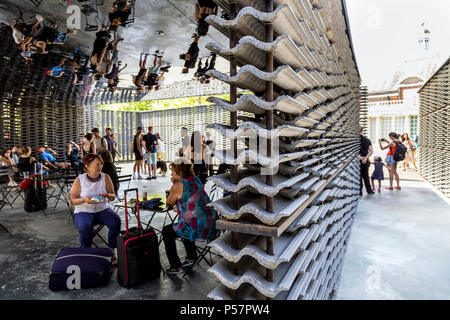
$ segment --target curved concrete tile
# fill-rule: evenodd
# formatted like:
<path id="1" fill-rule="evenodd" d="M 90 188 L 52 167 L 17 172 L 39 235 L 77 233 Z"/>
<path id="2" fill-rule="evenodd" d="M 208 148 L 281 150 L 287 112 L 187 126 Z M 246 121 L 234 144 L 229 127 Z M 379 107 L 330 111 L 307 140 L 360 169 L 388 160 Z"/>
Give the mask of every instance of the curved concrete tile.
<path id="1" fill-rule="evenodd" d="M 216 151 L 214 155 L 219 162 L 228 164 L 235 165 L 241 164 L 249 162 L 255 164 L 259 164 L 266 168 L 274 168 L 278 167 L 280 163 L 286 162 L 303 158 L 303 157 L 308 155 L 307 151 L 298 152 L 287 154 L 283 154 L 272 157 L 268 157 L 260 154 L 253 150 L 242 150 L 238 150 L 236 158 L 232 156 L 232 150 L 224 151 Z"/>
<path id="2" fill-rule="evenodd" d="M 207 98 L 207 101 L 217 104 L 220 107 L 228 111 L 233 112 L 238 111 L 238 110 L 256 114 L 264 114 L 265 111 L 278 110 L 282 112 L 293 114 L 300 114 L 304 112 L 310 108 L 289 96 L 281 96 L 277 98 L 274 102 L 268 102 L 254 95 L 250 94 L 245 94 L 240 98 L 236 104 L 232 104 L 225 100 L 219 98 L 213 97 Z"/>
<path id="3" fill-rule="evenodd" d="M 236 56 L 239 65 L 252 64 L 260 69 L 264 69 L 266 64 L 266 53 L 272 52 L 276 62 L 281 65 L 288 65 L 295 69 L 304 68 L 321 70 L 331 74 L 343 74 L 339 68 L 334 67 L 334 62 L 315 50 L 311 50 L 306 47 L 302 50 L 286 33 L 277 37 L 273 42 L 269 43 L 261 41 L 251 36 L 246 36 L 240 39 L 237 45 L 232 49 L 224 47 L 216 42 L 211 42 L 206 45 L 206 48 L 228 60 Z"/>
<path id="4" fill-rule="evenodd" d="M 308 177 L 310 175 L 306 173 L 289 178 L 279 174 L 274 176 L 273 186 L 270 186 L 265 183 L 266 179 L 266 176 L 263 176 L 253 173 L 255 175 L 249 176 L 251 173 L 246 176 L 246 171 L 242 170 L 244 172 L 240 178 L 238 184 L 233 184 L 231 181 L 231 174 L 226 174 L 210 177 L 209 180 L 216 184 L 221 188 L 230 192 L 237 192 L 247 187 L 251 187 L 263 195 L 270 197 L 276 196 L 281 189 L 289 187 L 298 182 Z"/>
<path id="5" fill-rule="evenodd" d="M 238 195 L 238 197 L 243 197 L 244 199 L 238 202 L 245 204 L 239 206 L 238 210 L 233 209 L 231 205 L 231 197 L 223 198 L 209 204 L 225 218 L 231 220 L 237 220 L 244 216 L 252 215 L 253 216 L 262 222 L 268 225 L 274 225 L 280 221 L 281 219 L 289 216 L 308 199 L 307 195 L 302 196 L 297 198 L 293 201 L 278 197 L 274 197 L 274 213 L 266 211 L 266 197 L 260 197 L 252 201 L 248 201 L 249 198 L 245 196 L 246 192 L 244 195 Z"/>
<path id="6" fill-rule="evenodd" d="M 254 92 L 261 92 L 265 91 L 265 81 L 273 81 L 275 85 L 285 90 L 297 92 L 303 91 L 305 89 L 309 89 L 320 86 L 316 82 L 312 82 L 309 77 L 297 74 L 290 66 L 280 66 L 273 72 L 268 72 L 262 71 L 252 65 L 246 65 L 241 68 L 235 76 L 230 76 L 216 70 L 210 70 L 205 74 L 227 83 L 236 85 L 241 88 L 250 90 Z"/>
<path id="7" fill-rule="evenodd" d="M 225 20 L 218 16 L 211 15 L 206 18 L 206 22 L 213 26 L 225 35 L 228 36 L 231 29 L 237 30 L 241 36 L 249 35 L 254 37 L 261 41 L 264 41 L 265 33 L 265 23 L 272 23 L 274 28 L 274 32 L 281 35 L 285 34 L 290 36 L 296 44 L 305 44 L 310 48 L 331 53 L 330 48 L 319 39 L 314 37 L 308 25 L 302 20 L 298 20 L 288 5 L 284 4 L 279 6 L 271 13 L 262 12 L 251 7 L 242 8 L 234 20 Z"/>
<path id="8" fill-rule="evenodd" d="M 242 257 L 248 256 L 256 259 L 258 263 L 266 268 L 273 270 L 277 268 L 282 263 L 290 261 L 297 252 L 300 245 L 303 241 L 309 231 L 305 229 L 294 235 L 295 234 L 284 235 L 275 239 L 274 251 L 274 255 L 267 254 L 266 249 L 266 237 L 258 237 L 250 244 L 239 250 L 232 249 L 231 244 L 231 234 L 227 233 L 223 236 L 211 243 L 210 246 L 225 259 L 230 262 L 236 263 L 240 261 Z"/>
<path id="9" fill-rule="evenodd" d="M 254 138 L 258 136 L 262 138 L 269 139 L 274 139 L 277 137 L 295 137 L 300 136 L 308 132 L 308 129 L 304 128 L 286 125 L 283 125 L 271 130 L 267 130 L 264 123 L 259 124 L 254 122 L 245 122 L 238 126 L 238 130 L 231 130 L 229 126 L 227 126 L 220 124 L 210 124 L 206 126 L 215 130 L 220 134 L 226 138 L 231 140 L 239 138 L 248 137 L 252 137 Z"/>

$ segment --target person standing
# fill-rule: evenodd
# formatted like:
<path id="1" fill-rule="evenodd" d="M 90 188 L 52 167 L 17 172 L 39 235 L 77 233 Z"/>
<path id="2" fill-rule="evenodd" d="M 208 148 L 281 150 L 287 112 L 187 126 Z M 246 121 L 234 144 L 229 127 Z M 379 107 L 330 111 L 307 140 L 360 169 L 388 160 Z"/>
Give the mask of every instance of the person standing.
<path id="1" fill-rule="evenodd" d="M 360 173 L 361 179 L 360 190 L 360 194 L 362 197 L 363 182 L 367 192 L 367 194 L 375 194 L 372 190 L 371 184 L 369 178 L 369 169 L 370 163 L 369 159 L 373 152 L 373 147 L 370 140 L 362 135 L 363 129 L 365 128 L 360 127 L 360 152 L 359 156 L 360 162 Z"/>
<path id="2" fill-rule="evenodd" d="M 106 139 L 101 136 L 98 128 L 94 128 L 93 127 L 92 132 L 94 136 L 94 142 L 96 146 L 96 151 L 98 155 L 102 150 L 108 150 L 108 144 L 106 140 Z"/>
<path id="3" fill-rule="evenodd" d="M 148 171 L 149 175 L 146 180 L 156 179 L 156 175 L 157 155 L 157 147 L 158 143 L 157 138 L 155 134 L 153 134 L 153 126 L 149 126 L 147 135 L 144 136 L 144 146 L 146 150 L 146 158 L 148 167 Z"/>
<path id="4" fill-rule="evenodd" d="M 407 147 L 408 151 L 407 151 L 405 160 L 403 163 L 403 171 L 406 171 L 406 166 L 409 170 L 409 164 L 412 163 L 417 171 L 417 167 L 415 159 L 416 143 L 409 137 L 408 133 L 404 133 L 401 137 L 401 142 Z"/>
<path id="5" fill-rule="evenodd" d="M 138 175 L 137 178 L 138 179 L 140 180 L 144 178 L 140 175 L 141 169 L 141 164 L 143 160 L 143 155 L 141 147 L 142 145 L 141 136 L 142 132 L 142 128 L 138 126 L 137 130 L 137 134 L 134 136 L 133 143 L 133 152 L 135 156 L 135 163 L 133 169 L 133 179 L 137 179 L 136 178 L 136 171 Z"/>
<path id="6" fill-rule="evenodd" d="M 187 158 L 191 160 L 193 164 L 193 169 L 196 176 L 200 178 L 200 179 L 204 186 L 206 184 L 208 175 L 207 172 L 206 161 L 205 163 L 206 156 L 209 152 L 208 146 L 204 142 L 202 139 L 202 134 L 198 131 L 194 131 L 191 138 L 190 154 Z"/>
<path id="7" fill-rule="evenodd" d="M 188 130 L 186 127 L 182 127 L 181 129 L 182 147 L 180 154 L 180 157 L 185 157 L 190 156 L 190 150 L 191 138 L 189 135 Z"/>
<path id="8" fill-rule="evenodd" d="M 115 162 L 116 155 L 121 159 L 122 157 L 118 149 L 118 146 L 116 141 L 115 140 L 115 134 L 111 134 L 111 138 L 113 141 L 113 150 L 112 154 L 113 162 Z"/>
<path id="9" fill-rule="evenodd" d="M 187 53 L 186 54 L 182 54 L 180 55 L 180 59 L 185 60 L 184 66 L 181 73 L 185 74 L 189 72 L 189 68 L 190 69 L 196 68 L 195 67 L 199 53 L 199 49 L 198 44 L 200 37 L 199 35 L 194 35 L 194 40 L 190 46 Z"/>
<path id="10" fill-rule="evenodd" d="M 206 157 L 207 161 L 206 162 L 209 173 L 209 176 L 213 176 L 214 175 L 214 171 L 212 158 L 214 155 L 214 151 L 216 147 L 216 144 L 213 139 L 211 135 L 211 132 L 207 131 L 205 134 L 206 138 L 206 142 L 205 143 L 210 151 L 210 154 L 207 154 Z"/>
<path id="11" fill-rule="evenodd" d="M 85 141 L 82 145 L 82 149 L 83 157 L 90 153 L 95 154 L 97 154 L 96 145 L 94 141 L 95 137 L 94 137 L 93 133 L 86 133 L 85 137 L 84 135 Z"/>
<path id="12" fill-rule="evenodd" d="M 105 132 L 105 136 L 103 138 L 106 140 L 107 144 L 107 149 L 112 155 L 114 151 L 114 140 L 112 138 L 112 129 L 110 128 L 106 128 Z"/>
<path id="13" fill-rule="evenodd" d="M 115 193 L 116 195 L 118 191 L 120 186 L 119 179 L 117 172 L 117 169 L 113 163 L 112 155 L 108 151 L 104 150 L 99 154 L 103 161 L 103 167 L 101 172 L 107 174 L 110 178 L 113 184 Z"/>
<path id="14" fill-rule="evenodd" d="M 164 155 L 165 151 L 164 144 L 163 140 L 159 132 L 156 135 L 158 144 L 157 145 L 157 168 L 160 168 L 161 172 L 163 176 L 166 176 L 167 172 L 167 165 L 164 160 Z"/>
<path id="15" fill-rule="evenodd" d="M 397 161 L 393 159 L 398 145 L 402 143 L 398 140 L 398 136 L 395 132 L 391 132 L 389 135 L 391 142 L 386 139 L 379 139 L 379 143 L 381 150 L 389 149 L 386 159 L 386 163 L 389 168 L 389 176 L 390 186 L 385 188 L 388 190 L 393 190 L 393 181 L 395 177 L 397 183 L 397 187 L 394 189 L 401 190 L 399 176 L 397 172 Z M 382 143 L 383 142 L 389 143 L 387 146 L 383 146 Z"/>

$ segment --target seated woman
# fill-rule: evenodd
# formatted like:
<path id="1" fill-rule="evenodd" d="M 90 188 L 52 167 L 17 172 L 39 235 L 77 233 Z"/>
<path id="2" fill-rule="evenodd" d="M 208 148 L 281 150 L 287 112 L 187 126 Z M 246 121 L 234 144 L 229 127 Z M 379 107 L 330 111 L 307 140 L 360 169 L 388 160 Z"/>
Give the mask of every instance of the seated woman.
<path id="1" fill-rule="evenodd" d="M 183 267 L 191 266 L 197 257 L 195 242 L 199 240 L 208 241 L 212 240 L 216 234 L 216 211 L 212 208 L 207 206 L 210 201 L 199 178 L 194 176 L 193 165 L 189 160 L 182 158 L 178 158 L 170 167 L 172 174 L 171 180 L 173 184 L 166 202 L 168 206 L 174 206 L 174 211 L 178 212 L 179 216 L 178 222 L 164 227 L 162 231 L 163 239 L 167 256 L 171 266 L 166 270 L 167 274 L 173 274 L 180 273 Z M 187 254 L 187 258 L 181 263 L 177 254 L 175 238 L 182 237 Z"/>
<path id="2" fill-rule="evenodd" d="M 70 164 L 70 166 L 75 172 L 77 177 L 82 171 L 82 161 L 80 155 L 80 148 L 77 144 L 72 141 L 71 141 L 67 144 L 66 149 L 66 157 Z"/>
<path id="3" fill-rule="evenodd" d="M 111 153 L 107 150 L 102 150 L 99 154 L 102 159 L 104 163 L 103 167 L 102 172 L 106 174 L 110 177 L 113 184 L 115 193 L 117 194 L 120 185 L 116 167 L 115 167 Z"/>
<path id="4" fill-rule="evenodd" d="M 75 206 L 74 215 L 74 222 L 79 232 L 79 240 L 82 248 L 88 248 L 92 246 L 92 235 L 94 225 L 100 223 L 105 225 L 109 228 L 108 239 L 109 246 L 112 250 L 117 247 L 116 239 L 120 233 L 121 227 L 121 221 L 119 216 L 112 210 L 108 204 L 108 200 L 111 201 L 115 199 L 114 187 L 112 182 L 108 175 L 102 173 L 103 161 L 99 155 L 89 154 L 83 158 L 83 163 L 86 173 L 80 175 L 74 182 L 70 194 L 70 201 L 71 205 Z M 99 202 L 92 201 L 93 197 L 98 197 Z"/>
<path id="5" fill-rule="evenodd" d="M 38 174 L 41 170 L 41 166 L 35 158 L 31 156 L 31 148 L 27 146 L 26 146 L 19 149 L 20 153 L 19 161 L 17 165 L 20 171 L 20 173 L 31 174 L 35 174 L 35 169 Z M 48 174 L 48 168 L 42 165 L 42 169 L 47 171 L 44 171 L 44 174 Z"/>
<path id="6" fill-rule="evenodd" d="M 12 155 L 11 150 L 4 150 L 0 155 L 0 168 L 8 169 L 8 177 L 9 181 L 8 186 L 15 186 L 18 184 L 14 182 L 14 171 L 13 166 L 14 168 L 15 164 L 11 156 Z"/>

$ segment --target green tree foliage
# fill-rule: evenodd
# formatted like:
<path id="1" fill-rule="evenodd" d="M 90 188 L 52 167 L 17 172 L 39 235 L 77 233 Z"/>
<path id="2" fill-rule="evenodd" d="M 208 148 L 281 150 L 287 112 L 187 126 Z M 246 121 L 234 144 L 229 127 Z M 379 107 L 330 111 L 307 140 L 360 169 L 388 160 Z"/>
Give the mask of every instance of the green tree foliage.
<path id="1" fill-rule="evenodd" d="M 203 105 L 212 104 L 206 101 L 206 99 L 212 96 L 200 96 L 198 97 L 192 97 L 172 99 L 168 99 L 147 101 L 133 102 L 131 103 L 113 104 L 102 105 L 97 108 L 101 109 L 119 111 L 133 111 L 137 112 L 142 111 L 154 111 L 158 110 L 171 109 L 183 107 Z M 229 93 L 224 95 L 212 95 L 213 97 L 217 97 L 229 101 L 230 97 Z"/>

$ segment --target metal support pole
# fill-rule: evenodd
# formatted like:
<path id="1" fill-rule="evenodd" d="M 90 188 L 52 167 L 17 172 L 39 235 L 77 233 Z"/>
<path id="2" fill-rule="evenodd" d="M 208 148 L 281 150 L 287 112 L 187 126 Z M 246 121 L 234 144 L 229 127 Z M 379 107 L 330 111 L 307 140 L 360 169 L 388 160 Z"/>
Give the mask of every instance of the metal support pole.
<path id="1" fill-rule="evenodd" d="M 268 22 L 265 26 L 265 42 L 268 43 L 273 42 L 273 24 Z M 271 52 L 266 53 L 266 65 L 265 72 L 273 72 L 274 64 L 272 51 Z M 266 101 L 273 102 L 273 81 L 266 81 Z M 273 110 L 269 110 L 271 111 L 266 111 L 266 130 L 272 130 L 274 123 Z M 267 211 L 273 213 L 274 209 L 273 197 L 266 197 L 266 207 Z M 270 157 L 272 156 L 272 143 L 271 139 L 267 139 L 267 156 Z M 273 12 L 273 0 L 266 0 L 266 12 Z M 273 175 L 266 175 L 266 184 L 273 187 Z"/>
<path id="2" fill-rule="evenodd" d="M 237 101 L 237 86 L 233 84 L 230 87 L 230 103 L 234 105 Z M 231 182 L 237 185 L 238 173 L 238 165 L 231 165 Z M 235 29 L 231 29 L 230 34 L 230 48 L 234 48 L 237 44 L 238 41 L 236 31 Z M 233 56 L 230 61 L 230 76 L 236 75 L 237 71 L 237 60 L 235 56 Z M 237 112 L 230 112 L 230 126 L 232 130 L 237 130 Z M 230 14 L 231 20 L 235 18 L 237 14 L 237 3 L 234 1 L 230 3 Z M 233 192 L 231 195 L 232 205 L 232 209 L 238 209 L 237 194 Z M 237 158 L 237 139 L 233 139 L 231 146 L 233 154 L 233 157 Z"/>
<path id="3" fill-rule="evenodd" d="M 231 182 L 237 185 L 238 181 L 238 165 L 231 165 Z M 237 101 L 237 86 L 233 84 L 230 87 L 230 103 L 234 105 Z M 236 75 L 237 71 L 237 60 L 235 56 L 233 56 L 230 61 L 230 76 Z M 237 112 L 230 112 L 230 126 L 232 130 L 237 130 Z M 230 34 L 230 48 L 234 48 L 237 44 L 237 34 L 235 29 L 231 29 Z M 237 16 L 237 1 L 230 1 L 230 18 L 233 19 Z M 239 245 L 238 234 L 235 232 L 231 232 L 232 247 L 237 250 L 239 249 Z M 232 208 L 238 210 L 237 193 L 232 192 L 231 196 L 232 204 Z M 231 146 L 234 158 L 238 157 L 237 156 L 237 139 L 233 139 Z M 239 298 L 237 290 L 231 290 L 231 298 L 234 300 L 238 300 Z M 232 273 L 238 275 L 237 264 L 233 264 Z"/>

